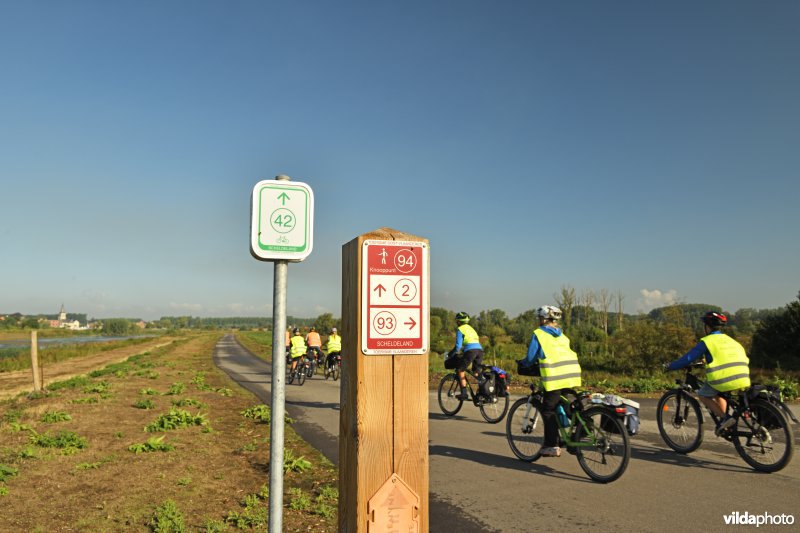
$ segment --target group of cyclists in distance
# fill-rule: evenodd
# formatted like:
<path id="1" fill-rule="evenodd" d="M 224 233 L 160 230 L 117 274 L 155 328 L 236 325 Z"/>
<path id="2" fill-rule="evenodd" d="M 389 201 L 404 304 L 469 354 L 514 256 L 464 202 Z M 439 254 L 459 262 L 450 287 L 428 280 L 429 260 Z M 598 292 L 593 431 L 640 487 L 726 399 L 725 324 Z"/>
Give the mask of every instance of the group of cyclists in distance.
<path id="1" fill-rule="evenodd" d="M 322 365 L 324 357 L 326 367 L 331 366 L 338 356 L 341 356 L 342 341 L 336 327 L 330 328 L 324 352 L 322 348 L 322 342 L 320 334 L 316 331 L 316 327 L 312 326 L 309 331 L 304 337 L 301 333 L 300 328 L 296 327 L 287 328 L 285 335 L 286 356 L 291 359 L 291 371 L 294 372 L 300 359 L 307 355 L 316 359 L 318 364 Z"/>
<path id="2" fill-rule="evenodd" d="M 519 367 L 528 369 L 537 366 L 544 392 L 541 412 L 544 424 L 544 440 L 540 455 L 544 457 L 561 457 L 556 409 L 565 389 L 574 389 L 581 386 L 581 369 L 577 354 L 570 346 L 570 341 L 558 324 L 563 315 L 560 308 L 546 304 L 536 310 L 538 325 L 531 336 L 526 357 L 518 361 Z M 701 360 L 705 360 L 707 380 L 697 392 L 704 405 L 716 415 L 719 420 L 715 433 L 722 436 L 736 421 L 726 413 L 727 405 L 723 393 L 750 388 L 749 360 L 741 344 L 723 332 L 727 322 L 726 316 L 710 310 L 701 317 L 706 335 L 686 354 L 665 366 L 666 370 L 678 370 Z M 477 373 L 482 363 L 483 351 L 477 332 L 469 324 L 470 316 L 464 312 L 458 312 L 455 317 L 457 325 L 455 346 L 447 355 L 444 367 L 456 370 L 460 381 L 461 391 L 460 399 L 467 399 L 465 373 L 471 363 L 473 372 Z"/>

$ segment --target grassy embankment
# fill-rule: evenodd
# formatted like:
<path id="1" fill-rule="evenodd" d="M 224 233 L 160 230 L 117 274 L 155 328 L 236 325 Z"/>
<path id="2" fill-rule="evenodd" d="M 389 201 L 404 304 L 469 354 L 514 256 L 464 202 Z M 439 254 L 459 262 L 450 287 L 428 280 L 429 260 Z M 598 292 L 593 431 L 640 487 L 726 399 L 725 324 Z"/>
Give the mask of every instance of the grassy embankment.
<path id="1" fill-rule="evenodd" d="M 76 358 L 85 357 L 126 346 L 131 346 L 144 343 L 153 340 L 152 335 L 147 337 L 135 338 L 123 340 L 91 342 L 75 344 L 71 344 L 39 346 L 38 355 L 40 364 L 45 365 Z M 30 345 L 0 348 L 0 372 L 16 371 L 30 369 L 31 365 Z"/>
<path id="2" fill-rule="evenodd" d="M 0 531 L 77 529 L 100 531 L 165 531 L 247 529 L 267 528 L 269 410 L 215 367 L 210 355 L 220 333 L 190 335 L 166 346 L 76 378 L 49 385 L 45 393 L 0 401 Z M 284 530 L 334 531 L 337 500 L 336 471 L 326 459 L 300 439 L 287 424 L 286 437 Z"/>

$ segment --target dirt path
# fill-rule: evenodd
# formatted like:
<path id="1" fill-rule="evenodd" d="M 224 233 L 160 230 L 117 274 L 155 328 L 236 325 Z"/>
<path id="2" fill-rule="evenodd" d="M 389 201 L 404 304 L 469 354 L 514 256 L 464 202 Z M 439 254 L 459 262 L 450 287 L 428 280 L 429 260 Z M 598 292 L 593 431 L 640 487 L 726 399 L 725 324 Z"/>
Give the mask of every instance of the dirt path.
<path id="1" fill-rule="evenodd" d="M 110 364 L 121 362 L 128 358 L 172 343 L 176 339 L 169 337 L 162 337 L 151 342 L 129 346 L 89 356 L 72 359 L 43 366 L 43 381 L 45 388 L 48 383 L 66 380 L 104 367 Z M 0 399 L 7 399 L 33 390 L 32 373 L 30 369 L 26 370 L 0 373 Z"/>

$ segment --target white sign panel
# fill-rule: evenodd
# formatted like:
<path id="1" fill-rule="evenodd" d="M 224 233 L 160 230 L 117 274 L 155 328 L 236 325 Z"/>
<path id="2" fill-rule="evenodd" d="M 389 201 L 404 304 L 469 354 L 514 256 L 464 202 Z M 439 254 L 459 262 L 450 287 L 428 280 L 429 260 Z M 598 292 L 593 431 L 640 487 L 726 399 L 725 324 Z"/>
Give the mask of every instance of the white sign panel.
<path id="1" fill-rule="evenodd" d="M 313 242 L 313 193 L 310 187 L 305 183 L 287 180 L 264 180 L 257 183 L 253 190 L 251 200 L 251 254 L 259 260 L 275 260 L 302 261 L 311 253 Z"/>
<path id="2" fill-rule="evenodd" d="M 362 246 L 362 311 L 361 316 L 362 352 L 366 355 L 389 354 L 425 354 L 428 350 L 429 335 L 428 270 L 428 248 L 425 242 L 407 241 L 365 240 Z"/>

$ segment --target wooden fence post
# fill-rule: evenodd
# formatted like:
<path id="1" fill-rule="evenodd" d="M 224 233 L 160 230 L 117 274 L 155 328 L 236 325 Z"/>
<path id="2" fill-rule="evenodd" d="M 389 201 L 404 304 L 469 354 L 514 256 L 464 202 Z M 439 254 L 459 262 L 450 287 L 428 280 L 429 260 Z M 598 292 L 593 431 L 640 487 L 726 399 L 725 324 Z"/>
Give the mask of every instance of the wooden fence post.
<path id="1" fill-rule="evenodd" d="M 353 239 L 342 247 L 342 378 L 340 396 L 339 461 L 339 531 L 350 532 L 384 531 L 427 532 L 429 511 L 428 404 L 428 359 L 429 295 L 428 240 L 395 230 L 382 228 Z M 400 299 L 418 305 L 419 309 L 391 310 L 397 322 L 390 325 L 410 329 L 419 326 L 420 338 L 413 341 L 385 342 L 386 346 L 414 345 L 417 351 L 396 349 L 397 353 L 376 353 L 364 344 L 364 329 L 369 328 L 370 318 L 362 316 L 365 311 L 364 261 L 365 245 L 392 240 L 382 252 L 401 249 L 393 243 L 409 245 L 408 250 L 415 250 L 420 261 L 418 276 L 394 276 L 409 283 L 397 293 Z M 395 281 L 390 274 L 378 281 Z M 382 272 L 393 274 L 389 268 Z"/>
<path id="2" fill-rule="evenodd" d="M 42 390 L 42 378 L 39 365 L 38 356 L 38 332 L 35 330 L 31 330 L 31 361 L 33 381 L 34 391 L 38 392 Z"/>

